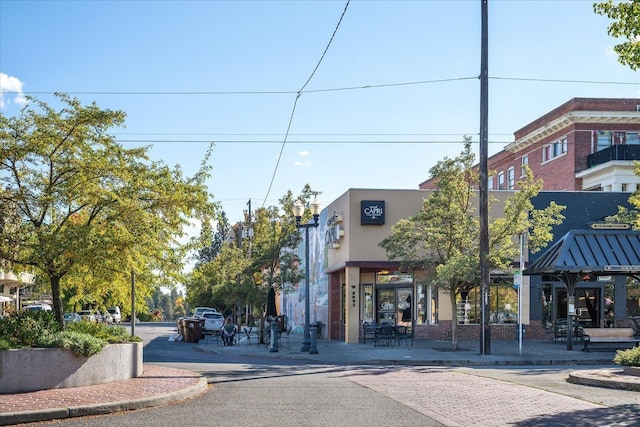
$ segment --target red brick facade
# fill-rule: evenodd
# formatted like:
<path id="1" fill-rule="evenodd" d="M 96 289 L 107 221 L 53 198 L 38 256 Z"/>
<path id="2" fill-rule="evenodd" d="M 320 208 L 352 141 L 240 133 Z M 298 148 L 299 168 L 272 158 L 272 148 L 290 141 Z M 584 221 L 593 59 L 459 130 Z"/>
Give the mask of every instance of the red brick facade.
<path id="1" fill-rule="evenodd" d="M 527 159 L 527 163 L 535 178 L 544 180 L 544 190 L 555 191 L 577 191 L 584 190 L 581 179 L 576 177 L 576 173 L 588 168 L 587 156 L 596 151 L 595 140 L 597 131 L 629 132 L 640 132 L 640 99 L 612 99 L 574 98 L 515 132 L 515 142 L 506 146 L 504 150 L 488 158 L 488 166 L 490 179 L 489 190 L 517 189 L 517 182 L 522 176 L 523 156 Z M 420 189 L 436 189 L 435 181 L 430 179 L 418 185 Z M 510 185 L 509 170 L 513 171 L 513 186 Z M 553 149 L 564 146 L 566 150 L 554 153 Z M 499 178 L 501 173 L 504 178 L 504 186 L 500 186 Z M 544 158 L 545 150 L 549 158 Z"/>

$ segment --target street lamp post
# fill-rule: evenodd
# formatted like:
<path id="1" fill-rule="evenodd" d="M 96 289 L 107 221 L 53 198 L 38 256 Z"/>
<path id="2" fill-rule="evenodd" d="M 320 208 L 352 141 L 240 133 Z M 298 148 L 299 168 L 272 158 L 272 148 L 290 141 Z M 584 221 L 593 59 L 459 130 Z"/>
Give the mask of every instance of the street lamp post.
<path id="1" fill-rule="evenodd" d="M 313 222 L 309 222 L 305 224 L 301 224 L 302 216 L 304 212 L 304 206 L 300 200 L 297 200 L 293 207 L 293 211 L 296 221 L 296 228 L 305 230 L 305 315 L 305 323 L 303 345 L 302 343 L 301 351 L 310 351 L 311 347 L 310 326 L 310 273 L 309 250 L 309 229 L 318 227 L 319 223 L 319 217 L 321 206 L 316 197 L 310 205 L 310 209 L 313 217 Z M 316 354 L 318 349 L 313 349 Z"/>

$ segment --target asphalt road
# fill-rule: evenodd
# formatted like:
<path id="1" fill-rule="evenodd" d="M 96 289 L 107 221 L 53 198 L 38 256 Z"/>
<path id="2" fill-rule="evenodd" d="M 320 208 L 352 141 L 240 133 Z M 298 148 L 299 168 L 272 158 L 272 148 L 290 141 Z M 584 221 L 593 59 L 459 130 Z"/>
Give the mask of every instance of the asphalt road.
<path id="1" fill-rule="evenodd" d="M 623 426 L 640 426 L 640 393 L 583 386 L 565 382 L 569 372 L 580 369 L 594 369 L 586 366 L 483 368 L 472 367 L 456 368 L 417 366 L 343 366 L 313 364 L 299 360 L 247 357 L 241 358 L 195 351 L 190 347 L 169 343 L 166 336 L 172 325 L 143 325 L 136 325 L 136 332 L 146 343 L 144 353 L 145 363 L 174 367 L 198 372 L 207 378 L 210 386 L 205 394 L 177 404 L 123 413 L 30 424 L 48 426 L 224 426 L 363 426 L 382 425 L 405 426 L 552 426 L 556 425 Z"/>

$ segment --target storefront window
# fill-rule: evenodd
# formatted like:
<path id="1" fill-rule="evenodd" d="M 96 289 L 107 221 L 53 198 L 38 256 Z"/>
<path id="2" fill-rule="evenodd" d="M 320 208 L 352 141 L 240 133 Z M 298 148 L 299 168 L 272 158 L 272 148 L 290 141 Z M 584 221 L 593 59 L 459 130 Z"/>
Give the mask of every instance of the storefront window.
<path id="1" fill-rule="evenodd" d="M 421 284 L 417 284 L 417 294 L 416 298 L 417 302 L 417 313 L 416 324 L 426 324 L 428 317 L 428 302 L 427 304 L 428 299 L 425 294 L 426 286 Z"/>
<path id="2" fill-rule="evenodd" d="M 429 299 L 431 303 L 430 306 L 430 324 L 438 324 L 438 288 L 433 287 L 429 286 L 429 294 L 430 298 Z"/>
<path id="3" fill-rule="evenodd" d="M 517 323 L 518 315 L 518 299 L 517 292 L 510 284 L 502 283 L 500 284 L 492 284 L 490 287 L 490 304 L 489 309 L 490 313 L 489 317 L 491 323 Z M 461 324 L 471 324 L 480 323 L 481 317 L 482 316 L 480 302 L 480 287 L 476 286 L 468 290 L 461 291 L 457 298 L 456 304 L 457 308 L 457 321 Z"/>
<path id="4" fill-rule="evenodd" d="M 627 299 L 626 303 L 627 311 L 627 317 L 640 316 L 640 283 L 637 279 L 629 277 L 627 280 Z"/>
<path id="5" fill-rule="evenodd" d="M 387 273 L 379 272 L 376 276 L 376 281 L 377 285 L 394 284 L 398 284 L 413 283 L 413 275 L 410 273 L 401 273 L 395 272 Z"/>
<path id="6" fill-rule="evenodd" d="M 363 309 L 363 320 L 366 322 L 375 322 L 374 316 L 373 293 L 373 284 L 363 284 L 363 302 L 364 300 Z"/>
<path id="7" fill-rule="evenodd" d="M 541 298 L 542 310 L 542 319 L 543 327 L 547 328 L 551 328 L 553 326 L 553 322 L 552 318 L 553 314 L 552 310 L 553 306 L 552 291 L 553 287 L 552 284 L 542 284 L 542 294 Z"/>

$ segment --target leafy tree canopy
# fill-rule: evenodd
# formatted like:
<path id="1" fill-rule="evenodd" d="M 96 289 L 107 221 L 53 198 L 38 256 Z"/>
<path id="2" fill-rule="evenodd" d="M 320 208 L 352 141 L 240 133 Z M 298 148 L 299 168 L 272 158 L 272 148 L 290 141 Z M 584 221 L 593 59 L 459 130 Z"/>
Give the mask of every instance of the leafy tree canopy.
<path id="1" fill-rule="evenodd" d="M 463 151 L 454 159 L 446 158 L 439 162 L 430 170 L 438 188 L 423 202 L 423 208 L 413 217 L 400 221 L 391 227 L 391 235 L 380 243 L 390 259 L 399 259 L 406 267 L 430 272 L 431 283 L 448 292 L 451 298 L 452 313 L 455 313 L 457 293 L 480 282 L 480 225 L 476 207 L 478 200 L 475 189 L 479 182 L 479 176 L 474 167 L 475 157 L 471 150 L 470 140 L 466 138 Z M 534 253 L 552 240 L 551 227 L 564 219 L 560 212 L 565 208 L 554 203 L 541 210 L 534 210 L 531 201 L 542 188 L 542 182 L 533 180 L 531 172 L 527 169 L 526 177 L 518 184 L 519 191 L 514 192 L 504 203 L 503 215 L 499 215 L 494 208 L 489 225 L 489 249 L 488 260 L 490 269 L 506 270 L 510 268 L 519 251 L 518 235 L 526 232 L 529 236 L 529 248 Z M 452 347 L 457 350 L 456 324 L 455 320 L 452 324 Z M 490 205 L 495 206 L 496 198 L 490 197 Z"/>
<path id="2" fill-rule="evenodd" d="M 608 1 L 594 4 L 594 10 L 597 14 L 606 16 L 614 21 L 611 24 L 608 28 L 608 34 L 614 37 L 619 37 L 626 38 L 626 40 L 613 48 L 618 55 L 619 62 L 630 67 L 634 71 L 640 67 L 640 0 L 635 0 L 616 2 L 609 0 Z"/>
<path id="3" fill-rule="evenodd" d="M 259 314 L 265 304 L 268 290 L 272 287 L 278 290 L 287 284 L 296 283 L 303 277 L 303 273 L 299 268 L 300 263 L 295 251 L 302 238 L 296 227 L 295 219 L 291 212 L 295 200 L 299 199 L 306 205 L 317 194 L 307 184 L 296 199 L 290 190 L 279 201 L 279 206 L 260 207 L 250 214 L 246 212 L 244 221 L 235 225 L 235 233 L 231 233 L 220 223 L 215 234 L 205 240 L 211 241 L 199 255 L 199 263 L 187 281 L 188 299 L 192 306 L 209 304 L 220 309 L 229 309 L 240 304 L 254 307 Z M 307 220 L 310 214 L 307 209 L 303 222 Z M 243 234 L 242 230 L 252 230 Z M 217 242 L 226 242 L 221 245 Z"/>
<path id="4" fill-rule="evenodd" d="M 62 324 L 62 278 L 69 278 L 69 288 L 74 287 L 78 291 L 89 281 L 103 284 L 95 292 L 108 292 L 110 288 L 128 282 L 128 272 L 135 269 L 139 286 L 156 286 L 161 274 L 164 282 L 179 279 L 185 247 L 179 243 L 189 222 L 195 219 L 207 224 L 215 209 L 204 183 L 210 171 L 206 164 L 210 149 L 195 177 L 185 178 L 179 168 L 171 169 L 161 162 L 149 161 L 148 147 L 125 149 L 107 131 L 124 124 L 125 112 L 100 109 L 95 103 L 85 106 L 79 100 L 63 94 L 57 94 L 63 108 L 58 110 L 29 96 L 29 103 L 17 117 L 0 116 L 0 206 L 3 222 L 0 231 L 0 257 L 5 263 L 30 269 L 49 278 L 56 319 Z"/>

